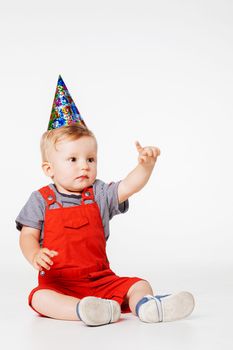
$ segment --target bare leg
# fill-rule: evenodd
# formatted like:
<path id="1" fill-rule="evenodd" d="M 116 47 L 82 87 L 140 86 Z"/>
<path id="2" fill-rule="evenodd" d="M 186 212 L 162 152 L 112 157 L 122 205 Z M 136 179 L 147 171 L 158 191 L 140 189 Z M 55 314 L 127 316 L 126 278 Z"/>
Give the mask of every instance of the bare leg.
<path id="1" fill-rule="evenodd" d="M 141 299 L 146 295 L 154 295 L 153 292 L 153 291 L 150 285 L 147 281 L 141 280 L 143 281 L 139 281 L 132 285 L 128 291 L 127 295 L 126 299 L 127 298 L 131 312 L 135 315 L 136 315 L 135 309 L 138 302 Z"/>
<path id="2" fill-rule="evenodd" d="M 32 307 L 40 313 L 48 317 L 56 319 L 67 320 L 79 320 L 76 312 L 76 308 L 77 304 L 80 300 L 80 299 L 73 297 L 61 294 L 51 290 L 47 289 L 43 289 L 35 292 L 32 299 Z"/>

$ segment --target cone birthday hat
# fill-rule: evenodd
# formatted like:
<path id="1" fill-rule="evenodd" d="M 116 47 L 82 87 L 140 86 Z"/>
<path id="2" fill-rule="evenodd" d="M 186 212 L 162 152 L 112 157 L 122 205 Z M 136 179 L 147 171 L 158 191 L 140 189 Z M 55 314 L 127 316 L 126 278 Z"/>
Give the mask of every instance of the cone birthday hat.
<path id="1" fill-rule="evenodd" d="M 51 113 L 48 128 L 48 130 L 55 129 L 64 126 L 73 125 L 78 123 L 86 128 L 86 125 L 78 110 L 61 76 L 59 75 L 54 99 Z"/>

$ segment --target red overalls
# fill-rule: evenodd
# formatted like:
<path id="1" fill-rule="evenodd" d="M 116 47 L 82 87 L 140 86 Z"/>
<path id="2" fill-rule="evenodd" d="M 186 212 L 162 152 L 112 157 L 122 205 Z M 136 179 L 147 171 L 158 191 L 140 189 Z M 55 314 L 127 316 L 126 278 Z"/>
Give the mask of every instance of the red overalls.
<path id="1" fill-rule="evenodd" d="M 46 203 L 44 226 L 44 236 L 43 247 L 57 251 L 59 254 L 53 258 L 53 264 L 50 270 L 45 270 L 38 275 L 38 287 L 32 290 L 29 296 L 29 305 L 33 308 L 31 304 L 33 294 L 38 290 L 43 289 L 49 289 L 67 295 L 81 299 L 86 296 L 93 296 L 115 300 L 120 304 L 123 312 L 130 312 L 129 306 L 125 298 L 130 287 L 135 283 L 142 279 L 137 277 L 118 277 L 110 268 L 106 253 L 106 243 L 103 226 L 98 205 L 95 201 L 92 187 L 83 190 L 81 205 L 69 207 L 63 207 L 60 203 L 56 202 L 56 197 L 54 192 L 48 185 L 39 190 Z M 57 203 L 60 208 L 50 209 L 49 207 L 52 203 Z M 86 200 L 92 200 L 92 203 L 85 203 Z"/>

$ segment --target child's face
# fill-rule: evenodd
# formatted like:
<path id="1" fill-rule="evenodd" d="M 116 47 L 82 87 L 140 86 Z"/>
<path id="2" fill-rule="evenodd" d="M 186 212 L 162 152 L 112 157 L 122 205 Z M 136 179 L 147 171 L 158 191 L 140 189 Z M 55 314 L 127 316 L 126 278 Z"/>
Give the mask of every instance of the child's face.
<path id="1" fill-rule="evenodd" d="M 55 147 L 51 147 L 48 154 L 49 160 L 43 167 L 46 174 L 52 178 L 59 192 L 66 193 L 79 193 L 85 188 L 93 184 L 96 178 L 97 172 L 97 146 L 96 141 L 93 137 L 87 136 L 83 136 L 79 139 L 75 140 L 70 140 L 66 139 L 58 142 Z"/>

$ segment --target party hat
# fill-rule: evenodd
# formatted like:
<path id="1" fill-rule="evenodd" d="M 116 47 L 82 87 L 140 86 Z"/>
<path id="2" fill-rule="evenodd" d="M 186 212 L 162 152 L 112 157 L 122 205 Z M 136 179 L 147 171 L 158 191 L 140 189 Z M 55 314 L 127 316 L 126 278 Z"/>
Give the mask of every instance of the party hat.
<path id="1" fill-rule="evenodd" d="M 55 129 L 64 126 L 73 125 L 78 123 L 86 128 L 86 125 L 78 110 L 61 76 L 59 75 L 54 99 L 48 127 L 48 130 Z"/>

